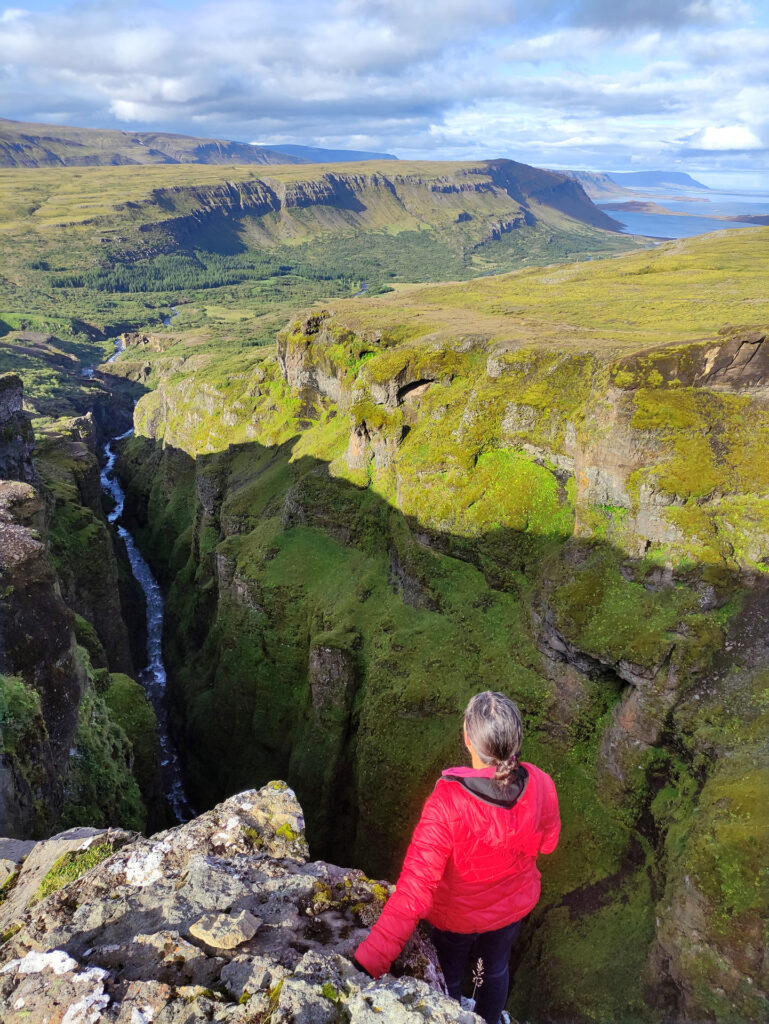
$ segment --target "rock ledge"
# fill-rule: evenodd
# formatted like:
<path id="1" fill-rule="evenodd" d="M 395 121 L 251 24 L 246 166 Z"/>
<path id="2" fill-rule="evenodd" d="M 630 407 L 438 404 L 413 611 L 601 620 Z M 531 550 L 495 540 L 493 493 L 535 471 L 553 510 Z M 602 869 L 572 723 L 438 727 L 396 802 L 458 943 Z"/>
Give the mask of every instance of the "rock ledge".
<path id="1" fill-rule="evenodd" d="M 390 888 L 357 871 L 309 860 L 301 808 L 286 783 L 274 782 L 237 795 L 191 822 L 148 839 L 131 842 L 69 885 L 23 911 L 0 950 L 0 1019 L 7 1024 L 38 1020 L 53 1024 L 173 1024 L 196 1021 L 236 1024 L 365 1024 L 369 1022 L 457 1024 L 477 1024 L 481 1019 L 444 995 L 442 978 L 430 942 L 416 933 L 390 974 L 374 982 L 351 965 L 353 951 L 381 910 Z"/>

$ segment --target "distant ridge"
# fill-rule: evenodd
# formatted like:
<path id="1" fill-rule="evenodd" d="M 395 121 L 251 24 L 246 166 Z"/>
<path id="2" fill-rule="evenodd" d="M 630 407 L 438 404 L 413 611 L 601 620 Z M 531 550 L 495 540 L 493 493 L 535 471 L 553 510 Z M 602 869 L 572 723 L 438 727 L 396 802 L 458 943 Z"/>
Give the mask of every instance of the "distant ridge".
<path id="1" fill-rule="evenodd" d="M 273 151 L 275 151 L 296 157 L 305 162 L 314 163 L 349 162 L 377 160 L 398 160 L 396 156 L 385 153 L 340 149 L 326 149 L 292 144 L 290 145 L 275 145 L 268 147 Z"/>
<path id="2" fill-rule="evenodd" d="M 108 129 L 104 130 L 19 122 L 0 118 L 0 167 L 92 166 L 107 165 L 200 163 L 205 164 L 290 164 L 306 162 L 295 156 L 264 147 L 226 140 L 200 138 L 169 133 L 135 132 Z"/>
<path id="3" fill-rule="evenodd" d="M 607 173 L 582 171 L 562 170 L 553 173 L 559 173 L 579 183 L 592 200 L 606 201 L 610 199 L 617 199 L 630 195 L 630 190 L 617 183 Z"/>
<path id="4" fill-rule="evenodd" d="M 691 177 L 688 173 L 669 171 L 642 171 L 638 172 L 605 172 L 609 178 L 621 186 L 662 187 L 668 186 L 692 188 L 710 191 L 709 187 Z"/>

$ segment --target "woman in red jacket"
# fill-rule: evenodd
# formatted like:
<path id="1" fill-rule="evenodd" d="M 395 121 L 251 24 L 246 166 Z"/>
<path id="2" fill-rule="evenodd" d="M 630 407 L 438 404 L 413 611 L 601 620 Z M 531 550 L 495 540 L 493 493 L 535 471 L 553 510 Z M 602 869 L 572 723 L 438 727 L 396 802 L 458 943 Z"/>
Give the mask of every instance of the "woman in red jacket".
<path id="1" fill-rule="evenodd" d="M 356 949 L 355 962 L 374 978 L 387 972 L 421 917 L 433 925 L 433 938 L 450 995 L 459 1000 L 463 973 L 470 954 L 483 961 L 483 979 L 477 990 L 476 1010 L 488 1024 L 497 1024 L 507 997 L 510 952 L 522 919 L 536 906 L 541 888 L 536 855 L 554 851 L 558 841 L 560 822 L 556 792 L 551 777 L 533 765 L 517 761 L 523 736 L 520 714 L 514 702 L 501 693 L 486 691 L 471 698 L 464 716 L 464 741 L 472 759 L 472 768 L 451 768 L 444 771 L 426 802 L 412 838 L 395 891 L 366 940 Z"/>

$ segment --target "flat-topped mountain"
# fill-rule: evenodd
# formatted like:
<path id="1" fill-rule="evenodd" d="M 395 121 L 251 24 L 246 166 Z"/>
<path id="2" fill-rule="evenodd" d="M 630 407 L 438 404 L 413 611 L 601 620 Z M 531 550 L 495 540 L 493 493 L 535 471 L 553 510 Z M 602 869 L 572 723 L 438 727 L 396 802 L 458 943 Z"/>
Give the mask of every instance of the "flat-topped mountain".
<path id="1" fill-rule="evenodd" d="M 707 186 L 697 181 L 686 173 L 665 171 L 621 172 L 596 172 L 576 170 L 569 170 L 559 172 L 580 183 L 589 197 L 595 201 L 602 202 L 632 198 L 634 188 L 669 188 L 674 191 L 685 190 L 709 190 Z"/>
<path id="2" fill-rule="evenodd" d="M 607 172 L 607 176 L 619 185 L 629 187 L 670 187 L 703 190 L 709 190 L 709 187 L 691 177 L 687 172 L 664 171 Z"/>
<path id="3" fill-rule="evenodd" d="M 3 234 L 3 274 L 0 280 L 0 322 L 55 334 L 63 318 L 107 331 L 111 326 L 145 328 L 165 315 L 169 306 L 205 291 L 205 311 L 221 305 L 213 298 L 226 295 L 222 311 L 231 323 L 235 306 L 252 319 L 257 296 L 270 299 L 262 312 L 296 296 L 295 308 L 317 298 L 382 290 L 392 282 L 461 279 L 521 266 L 608 255 L 649 244 L 618 232 L 619 225 L 591 202 L 580 185 L 564 176 L 509 160 L 443 163 L 382 160 L 378 162 L 324 165 L 230 166 L 178 164 L 153 166 L 0 168 L 0 224 Z"/>
<path id="4" fill-rule="evenodd" d="M 210 164 L 281 164 L 304 162 L 298 157 L 264 147 L 226 140 L 199 138 L 178 134 L 94 129 L 20 122 L 0 118 L 0 167 L 27 167 L 197 163 Z"/>
<path id="5" fill-rule="evenodd" d="M 630 189 L 618 184 L 608 173 L 568 170 L 558 172 L 579 183 L 584 189 L 586 193 L 592 200 L 605 202 L 610 199 L 628 198 L 632 194 Z"/>
<path id="6" fill-rule="evenodd" d="M 387 153 L 340 149 L 333 149 L 290 144 L 272 145 L 269 148 L 281 153 L 287 154 L 307 163 L 328 163 L 379 160 L 398 160 L 396 156 Z"/>
<path id="7" fill-rule="evenodd" d="M 95 129 L 21 122 L 0 118 L 0 167 L 88 166 L 146 164 L 274 164 L 351 162 L 377 160 L 397 160 L 391 154 L 295 145 L 265 146 L 230 140 L 202 138 L 167 132 L 139 132 L 110 129 Z"/>

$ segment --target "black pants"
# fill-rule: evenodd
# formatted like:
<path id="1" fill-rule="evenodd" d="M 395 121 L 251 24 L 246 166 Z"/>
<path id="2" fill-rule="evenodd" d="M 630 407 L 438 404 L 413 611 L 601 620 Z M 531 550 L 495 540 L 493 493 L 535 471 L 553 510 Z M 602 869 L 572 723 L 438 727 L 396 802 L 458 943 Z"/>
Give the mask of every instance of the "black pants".
<path id="1" fill-rule="evenodd" d="M 520 920 L 494 931 L 464 934 L 446 931 L 433 927 L 432 937 L 450 994 L 455 1000 L 460 1000 L 462 979 L 469 956 L 473 956 L 473 972 L 477 970 L 478 960 L 482 960 L 482 983 L 477 986 L 475 994 L 476 1004 L 475 1011 L 489 1024 L 497 1024 L 508 995 L 510 954 L 520 928 Z"/>

